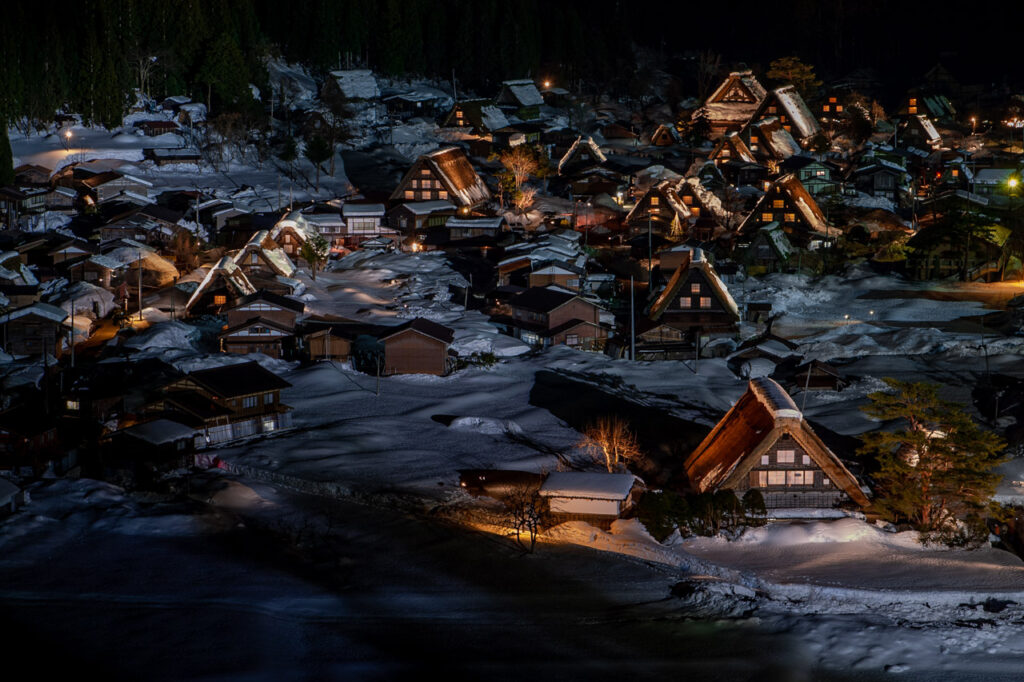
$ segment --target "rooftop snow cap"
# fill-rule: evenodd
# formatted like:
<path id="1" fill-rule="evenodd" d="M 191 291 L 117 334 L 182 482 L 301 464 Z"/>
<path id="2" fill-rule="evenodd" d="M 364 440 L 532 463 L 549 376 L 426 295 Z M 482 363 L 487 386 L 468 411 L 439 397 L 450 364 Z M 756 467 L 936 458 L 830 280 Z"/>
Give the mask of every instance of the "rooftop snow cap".
<path id="1" fill-rule="evenodd" d="M 776 420 L 783 419 L 789 419 L 802 420 L 802 414 L 790 396 L 778 383 L 766 376 L 750 380 L 750 388 L 757 398 L 773 416 Z"/>

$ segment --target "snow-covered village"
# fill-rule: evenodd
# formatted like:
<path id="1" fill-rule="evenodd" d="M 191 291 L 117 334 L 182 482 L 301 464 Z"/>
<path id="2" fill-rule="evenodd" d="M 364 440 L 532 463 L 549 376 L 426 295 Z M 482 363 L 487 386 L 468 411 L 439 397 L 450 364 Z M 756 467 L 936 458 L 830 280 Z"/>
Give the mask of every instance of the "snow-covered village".
<path id="1" fill-rule="evenodd" d="M 308 2 L 285 8 L 264 1 L 60 3 L 44 21 L 31 6 L 11 6 L 0 28 L 0 608 L 10 674 L 83 675 L 116 680 L 247 680 L 489 678 L 765 680 L 1020 680 L 1024 658 L 1024 77 L 1001 57 L 1019 9 L 960 46 L 945 18 L 920 16 L 882 3 L 793 3 L 792 14 L 727 29 L 762 6 L 732 0 L 686 11 L 658 2 L 648 10 L 615 2 Z"/>

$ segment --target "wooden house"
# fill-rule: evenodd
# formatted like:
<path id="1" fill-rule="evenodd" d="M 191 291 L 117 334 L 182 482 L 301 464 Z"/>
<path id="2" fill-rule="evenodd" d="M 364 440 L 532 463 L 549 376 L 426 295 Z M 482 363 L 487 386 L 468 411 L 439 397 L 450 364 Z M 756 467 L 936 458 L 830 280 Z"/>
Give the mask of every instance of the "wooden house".
<path id="1" fill-rule="evenodd" d="M 750 381 L 744 394 L 685 461 L 684 466 L 691 487 L 698 492 L 733 491 L 739 496 L 752 489 L 760 491 L 770 514 L 775 510 L 792 509 L 829 509 L 841 506 L 864 510 L 871 504 L 856 479 L 806 422 L 790 396 L 771 378 L 758 378 Z"/>
<path id="2" fill-rule="evenodd" d="M 876 197 L 885 198 L 897 203 L 904 203 L 910 199 L 910 174 L 901 166 L 878 156 L 868 156 L 863 159 L 861 164 L 852 171 L 849 178 L 856 190 Z"/>
<path id="3" fill-rule="evenodd" d="M 923 115 L 916 115 L 906 118 L 897 125 L 897 141 L 901 147 L 915 147 L 922 150 L 937 149 L 942 145 L 942 139 L 930 118 Z"/>
<path id="4" fill-rule="evenodd" d="M 153 186 L 150 182 L 136 177 L 111 170 L 92 175 L 81 182 L 84 190 L 93 203 L 102 203 L 128 194 L 146 197 Z"/>
<path id="5" fill-rule="evenodd" d="M 739 318 L 738 307 L 721 278 L 700 247 L 683 251 L 683 259 L 673 272 L 665 287 L 651 303 L 647 317 L 652 321 L 686 332 L 694 343 L 704 337 L 711 338 L 734 335 Z"/>
<path id="6" fill-rule="evenodd" d="M 747 145 L 757 162 L 770 167 L 775 166 L 791 157 L 802 154 L 803 150 L 797 142 L 776 117 L 769 117 L 753 122 L 740 133 L 747 140 Z"/>
<path id="7" fill-rule="evenodd" d="M 538 288 L 555 286 L 579 293 L 586 278 L 586 273 L 584 269 L 570 263 L 558 261 L 546 261 L 533 264 L 527 280 L 529 287 Z"/>
<path id="8" fill-rule="evenodd" d="M 737 130 L 725 134 L 719 138 L 709 155 L 708 160 L 712 162 L 717 166 L 730 161 L 736 161 L 753 164 L 758 163 L 757 159 Z"/>
<path id="9" fill-rule="evenodd" d="M 342 208 L 342 218 L 345 223 L 345 237 L 343 245 L 347 248 L 356 248 L 366 241 L 380 237 L 385 233 L 392 234 L 391 230 L 387 228 L 384 222 L 385 214 L 385 204 L 375 203 L 345 202 Z"/>
<path id="10" fill-rule="evenodd" d="M 751 274 L 758 272 L 782 272 L 786 270 L 795 251 L 780 223 L 772 222 L 761 227 L 751 239 L 750 244 L 743 255 L 743 261 Z"/>
<path id="11" fill-rule="evenodd" d="M 276 277 L 292 278 L 296 274 L 297 268 L 282 248 L 275 243 L 270 237 L 270 230 L 260 230 L 255 233 L 233 258 L 234 263 L 243 271 L 251 282 L 258 280 L 272 280 Z"/>
<path id="12" fill-rule="evenodd" d="M 212 266 L 186 303 L 186 313 L 190 315 L 217 314 L 243 297 L 255 293 L 256 289 L 249 280 L 244 271 L 228 256 L 224 256 L 220 261 Z"/>
<path id="13" fill-rule="evenodd" d="M 833 195 L 841 193 L 842 185 L 840 170 L 836 164 L 801 155 L 791 157 L 782 163 L 780 167 L 784 173 L 795 173 L 797 177 L 811 195 L 816 197 Z"/>
<path id="14" fill-rule="evenodd" d="M 645 233 L 649 227 L 656 233 L 679 239 L 684 238 L 690 223 L 691 212 L 677 192 L 677 182 L 670 180 L 663 180 L 650 188 L 636 203 L 626 217 L 624 222 L 631 230 L 633 234 Z"/>
<path id="15" fill-rule="evenodd" d="M 674 125 L 670 123 L 662 123 L 657 126 L 650 136 L 650 145 L 657 147 L 666 147 L 675 145 L 680 142 L 679 134 Z"/>
<path id="16" fill-rule="evenodd" d="M 971 281 L 999 281 L 1001 273 L 1000 265 L 1003 261 L 1004 246 L 1011 235 L 1011 231 L 1003 225 L 990 225 L 983 235 L 977 233 L 968 241 L 960 234 L 939 223 L 931 223 L 920 229 L 907 243 L 911 249 L 906 262 L 906 276 L 915 280 L 939 279 L 956 276 Z"/>
<path id="17" fill-rule="evenodd" d="M 837 92 L 833 92 L 826 95 L 822 100 L 819 109 L 819 118 L 824 121 L 833 124 L 841 123 L 847 117 L 845 96 Z"/>
<path id="18" fill-rule="evenodd" d="M 329 100 L 333 98 L 353 102 L 363 102 L 379 100 L 381 93 L 380 88 L 372 71 L 367 69 L 330 70 L 329 77 L 325 80 L 322 90 L 322 97 Z"/>
<path id="19" fill-rule="evenodd" d="M 447 200 L 460 207 L 473 207 L 489 200 L 491 196 L 487 187 L 462 150 L 457 147 L 447 147 L 420 157 L 407 172 L 388 200 L 391 205 L 407 201 Z"/>
<path id="20" fill-rule="evenodd" d="M 274 358 L 283 358 L 286 343 L 293 339 L 294 328 L 269 319 L 255 317 L 234 325 L 230 324 L 218 334 L 221 352 L 237 354 L 262 353 Z"/>
<path id="21" fill-rule="evenodd" d="M 823 239 L 831 237 L 828 223 L 821 209 L 794 174 L 787 174 L 777 179 L 759 200 L 753 210 L 739 227 L 739 233 L 750 240 L 763 227 L 771 223 L 780 223 L 790 241 L 797 246 L 804 247 L 815 245 Z"/>
<path id="22" fill-rule="evenodd" d="M 749 122 L 768 93 L 749 69 L 745 71 L 732 72 L 709 97 L 702 108 L 697 111 L 702 111 L 710 123 L 712 136 L 716 138 L 730 132 L 737 132 Z"/>
<path id="23" fill-rule="evenodd" d="M 315 226 L 311 225 L 304 215 L 298 211 L 291 211 L 279 220 L 270 231 L 270 238 L 283 249 L 289 257 L 299 256 L 302 247 L 307 240 L 318 234 Z"/>
<path id="24" fill-rule="evenodd" d="M 544 104 L 544 100 L 535 83 L 529 79 L 504 81 L 501 89 L 495 100 L 495 104 L 523 121 L 533 121 L 540 119 L 540 106 Z"/>
<path id="25" fill-rule="evenodd" d="M 393 207 L 386 213 L 386 222 L 391 229 L 406 236 L 416 235 L 425 231 L 429 228 L 443 226 L 449 217 L 455 214 L 455 206 L 449 201 L 435 200 L 437 201 L 411 202 L 404 202 Z"/>
<path id="26" fill-rule="evenodd" d="M 449 350 L 455 334 L 450 328 L 423 318 L 416 318 L 390 330 L 379 338 L 384 347 L 384 375 L 405 374 L 432 374 L 440 376 L 446 375 L 452 367 Z"/>
<path id="27" fill-rule="evenodd" d="M 130 266 L 118 260 L 99 254 L 95 254 L 71 264 L 67 269 L 68 277 L 71 282 L 85 281 L 111 291 L 120 286 L 131 273 Z"/>
<path id="28" fill-rule="evenodd" d="M 279 295 L 266 290 L 260 290 L 237 300 L 234 304 L 224 307 L 222 313 L 227 317 L 227 326 L 234 326 L 253 319 L 266 320 L 289 329 L 294 329 L 297 316 L 304 312 L 305 306 L 302 302 Z"/>
<path id="29" fill-rule="evenodd" d="M 578 137 L 559 161 L 558 168 L 558 175 L 563 176 L 574 177 L 584 172 L 603 165 L 608 159 L 591 137 L 587 137 L 585 141 L 582 137 Z"/>
<path id="30" fill-rule="evenodd" d="M 555 524 L 570 521 L 583 521 L 602 528 L 609 528 L 610 524 L 632 508 L 637 495 L 643 488 L 642 482 L 631 473 L 616 473 L 567 471 L 549 473 L 540 488 L 539 495 L 547 504 L 547 510 Z"/>
<path id="31" fill-rule="evenodd" d="M 443 118 L 441 126 L 456 128 L 477 135 L 488 135 L 492 132 L 507 127 L 509 122 L 503 111 L 490 100 L 486 99 L 478 99 L 455 103 L 450 112 Z"/>
<path id="32" fill-rule="evenodd" d="M 794 86 L 789 85 L 771 91 L 766 95 L 757 108 L 751 119 L 751 123 L 771 118 L 776 118 L 784 130 L 791 135 L 801 145 L 807 144 L 814 136 L 821 132 L 820 124 L 808 106 Z"/>
<path id="33" fill-rule="evenodd" d="M 144 120 L 133 123 L 135 128 L 142 131 L 145 136 L 153 137 L 168 133 L 175 133 L 180 129 L 176 122 L 165 120 Z"/>
<path id="34" fill-rule="evenodd" d="M 186 148 L 155 148 L 143 148 L 143 155 L 145 159 L 151 161 L 158 167 L 166 165 L 179 164 L 194 164 L 198 165 L 202 160 L 202 155 L 198 150 Z"/>
<path id="35" fill-rule="evenodd" d="M 0 316 L 0 326 L 4 351 L 12 355 L 35 355 L 48 354 L 58 358 L 62 355 L 64 342 L 70 329 L 67 323 L 68 313 L 62 309 L 46 303 L 36 302 L 30 305 L 7 312 Z"/>
<path id="36" fill-rule="evenodd" d="M 850 382 L 839 369 L 834 366 L 819 360 L 812 360 L 808 362 L 800 363 L 800 357 L 793 357 L 778 364 L 772 375 L 773 379 L 785 387 L 791 393 L 798 391 L 840 391 L 848 386 Z"/>
<path id="37" fill-rule="evenodd" d="M 50 185 L 50 177 L 53 171 L 49 168 L 43 166 L 31 164 L 22 164 L 14 169 L 14 186 L 34 186 L 41 187 Z"/>
<path id="38" fill-rule="evenodd" d="M 507 223 L 502 216 L 486 217 L 470 217 L 452 216 L 445 221 L 445 228 L 448 232 L 448 238 L 453 241 L 478 237 L 491 237 L 497 239 L 503 232 L 507 232 L 509 228 Z"/>
<path id="39" fill-rule="evenodd" d="M 598 350 L 604 347 L 609 332 L 601 323 L 600 309 L 592 303 L 570 292 L 546 287 L 542 288 L 530 288 L 515 295 L 507 302 L 507 314 L 499 315 L 495 321 L 506 326 L 512 335 L 530 345 L 542 348 L 562 344 L 586 350 Z"/>
<path id="40" fill-rule="evenodd" d="M 196 446 L 212 445 L 260 433 L 267 433 L 291 426 L 291 408 L 280 401 L 280 391 L 292 385 L 253 361 L 194 371 L 164 387 L 162 397 L 150 407 L 166 415 L 174 414 L 176 419 L 202 433 L 196 437 Z"/>

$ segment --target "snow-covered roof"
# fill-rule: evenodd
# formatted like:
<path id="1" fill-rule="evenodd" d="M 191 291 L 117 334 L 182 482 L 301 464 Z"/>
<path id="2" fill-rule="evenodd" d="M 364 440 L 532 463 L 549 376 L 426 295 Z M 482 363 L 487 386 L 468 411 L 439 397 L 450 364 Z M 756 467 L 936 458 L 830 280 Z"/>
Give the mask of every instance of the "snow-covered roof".
<path id="1" fill-rule="evenodd" d="M 483 124 L 488 131 L 494 131 L 509 126 L 510 122 L 503 112 L 496 105 L 486 105 L 480 107 L 480 117 Z"/>
<path id="2" fill-rule="evenodd" d="M 454 210 L 455 206 L 451 202 L 443 200 L 433 200 L 431 201 L 407 202 L 401 205 L 415 215 L 427 215 L 439 211 Z"/>
<path id="3" fill-rule="evenodd" d="M 11 251 L 0 254 L 0 280 L 9 284 L 22 285 L 37 285 L 39 282 L 28 266 L 22 262 L 18 253 L 14 251 Z"/>
<path id="4" fill-rule="evenodd" d="M 589 154 L 591 159 L 595 165 L 605 163 L 606 157 L 595 142 L 592 137 L 587 137 L 585 141 L 580 135 L 574 142 L 559 162 L 558 170 L 559 174 L 563 174 L 563 168 L 581 152 L 581 147 L 585 147 Z"/>
<path id="5" fill-rule="evenodd" d="M 522 106 L 537 106 L 543 104 L 543 97 L 532 80 L 528 79 L 521 79 L 519 80 L 511 80 L 503 82 L 504 93 L 500 96 L 499 101 L 507 101 L 506 93 L 510 95 Z"/>
<path id="6" fill-rule="evenodd" d="M 344 96 L 351 100 L 366 100 L 378 98 L 381 93 L 376 79 L 370 69 L 353 69 L 351 70 L 338 70 L 329 72 L 331 76 Z"/>
<path id="7" fill-rule="evenodd" d="M 122 433 L 128 434 L 154 445 L 160 445 L 191 437 L 196 434 L 196 429 L 171 420 L 162 418 L 134 425 L 128 428 L 124 429 Z"/>
<path id="8" fill-rule="evenodd" d="M 260 230 L 251 237 L 243 248 L 238 251 L 233 260 L 239 267 L 245 263 L 247 254 L 255 252 L 261 254 L 264 260 L 278 276 L 290 277 L 295 274 L 297 268 L 282 248 L 275 246 L 269 248 L 266 244 L 274 244 L 269 238 L 269 230 Z"/>
<path id="9" fill-rule="evenodd" d="M 76 263 L 70 266 L 72 268 L 77 267 L 86 263 L 91 263 L 110 270 L 118 270 L 127 266 L 127 264 L 109 256 L 100 254 L 96 254 L 78 263 Z"/>
<path id="10" fill-rule="evenodd" d="M 353 203 L 345 203 L 342 207 L 342 214 L 345 218 L 354 217 L 379 217 L 384 215 L 385 211 L 385 205 L 376 203 L 371 204 Z"/>
<path id="11" fill-rule="evenodd" d="M 802 419 L 802 414 L 789 394 L 775 381 L 767 378 L 757 378 L 750 381 L 750 388 L 759 401 L 772 413 L 775 419 Z"/>
<path id="12" fill-rule="evenodd" d="M 927 116 L 921 115 L 916 116 L 922 128 L 922 129 L 926 135 L 928 143 L 934 143 L 940 141 L 941 138 L 933 123 Z"/>
<path id="13" fill-rule="evenodd" d="M 801 147 L 787 130 L 783 127 L 778 118 L 770 117 L 752 124 L 751 133 L 758 132 L 760 144 L 768 150 L 771 157 L 777 160 L 784 160 L 803 152 Z"/>
<path id="14" fill-rule="evenodd" d="M 229 256 L 225 256 L 209 270 L 186 304 L 186 310 L 190 309 L 213 283 L 218 276 L 223 277 L 227 283 L 235 289 L 239 295 L 253 294 L 256 290 L 244 273 Z"/>
<path id="15" fill-rule="evenodd" d="M 501 229 L 504 219 L 502 216 L 490 217 L 462 218 L 453 216 L 448 218 L 445 224 L 446 228 L 491 229 L 496 230 Z"/>
<path id="16" fill-rule="evenodd" d="M 791 254 L 793 249 L 791 244 L 786 236 L 782 225 L 778 222 L 771 222 L 761 228 L 761 232 L 764 234 L 766 239 L 770 241 L 781 258 L 786 260 Z"/>
<path id="17" fill-rule="evenodd" d="M 276 241 L 280 241 L 280 235 L 283 230 L 290 227 L 301 239 L 306 240 L 318 234 L 318 231 L 310 225 L 307 219 L 303 214 L 296 210 L 289 213 L 276 223 L 270 233 L 271 238 Z"/>
<path id="18" fill-rule="evenodd" d="M 633 474 L 627 473 L 556 472 L 552 472 L 546 478 L 540 489 L 540 495 L 544 497 L 559 497 L 612 500 L 625 500 L 638 479 Z"/>
<path id="19" fill-rule="evenodd" d="M 0 318 L 0 325 L 25 316 L 31 314 L 50 320 L 57 323 L 63 323 L 69 314 L 61 308 L 46 303 L 36 302 L 30 305 L 7 313 Z"/>
<path id="20" fill-rule="evenodd" d="M 797 136 L 802 139 L 806 139 L 820 132 L 820 125 L 804 100 L 794 86 L 790 85 L 774 90 L 774 94 L 785 113 L 791 120 Z"/>

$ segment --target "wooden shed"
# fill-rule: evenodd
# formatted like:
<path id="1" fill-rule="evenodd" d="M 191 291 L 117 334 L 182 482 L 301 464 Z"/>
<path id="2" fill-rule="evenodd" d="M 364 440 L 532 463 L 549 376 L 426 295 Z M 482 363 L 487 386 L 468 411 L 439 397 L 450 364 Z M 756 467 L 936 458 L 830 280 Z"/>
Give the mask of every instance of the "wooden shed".
<path id="1" fill-rule="evenodd" d="M 606 528 L 625 511 L 632 507 L 633 493 L 640 483 L 639 479 L 631 473 L 553 472 L 545 480 L 538 493 L 546 500 L 553 522 L 580 520 Z"/>
<path id="2" fill-rule="evenodd" d="M 449 357 L 449 348 L 455 333 L 447 327 L 423 318 L 417 318 L 400 326 L 380 339 L 385 348 L 384 373 L 388 375 L 418 373 L 441 375 L 447 374 L 450 368 Z"/>

